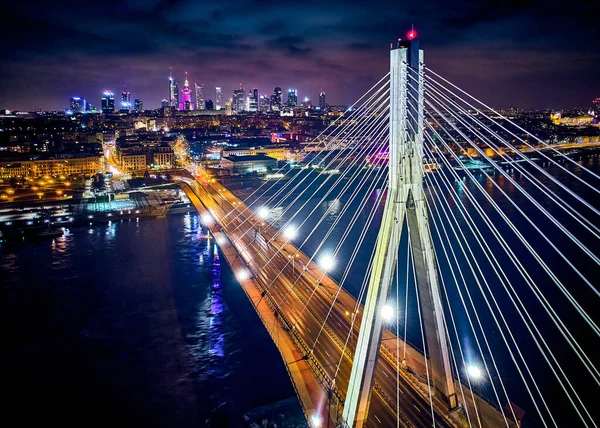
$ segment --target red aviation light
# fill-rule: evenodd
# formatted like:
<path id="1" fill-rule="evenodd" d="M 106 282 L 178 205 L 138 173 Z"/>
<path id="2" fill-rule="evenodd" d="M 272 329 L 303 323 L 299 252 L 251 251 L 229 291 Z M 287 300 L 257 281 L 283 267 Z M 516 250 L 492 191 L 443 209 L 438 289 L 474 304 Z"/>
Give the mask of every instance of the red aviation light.
<path id="1" fill-rule="evenodd" d="M 417 32 L 413 29 L 411 29 L 407 34 L 407 38 L 410 40 L 412 40 L 416 38 L 417 36 Z"/>

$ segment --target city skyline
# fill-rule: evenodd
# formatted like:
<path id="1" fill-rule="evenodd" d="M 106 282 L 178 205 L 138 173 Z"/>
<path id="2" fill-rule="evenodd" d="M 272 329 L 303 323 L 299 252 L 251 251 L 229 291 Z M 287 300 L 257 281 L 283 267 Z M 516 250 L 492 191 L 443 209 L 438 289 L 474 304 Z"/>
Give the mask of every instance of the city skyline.
<path id="1" fill-rule="evenodd" d="M 146 108 L 157 108 L 164 97 L 163 83 L 170 66 L 188 72 L 207 87 L 221 86 L 226 97 L 241 82 L 251 88 L 298 88 L 301 98 L 308 93 L 314 101 L 321 87 L 326 87 L 332 104 L 349 104 L 385 74 L 389 43 L 403 35 L 413 22 L 427 51 L 427 65 L 492 105 L 500 107 L 541 108 L 587 107 L 600 90 L 599 57 L 594 55 L 596 6 L 582 2 L 565 7 L 555 0 L 538 6 L 535 2 L 508 3 L 498 7 L 493 4 L 458 3 L 449 6 L 441 1 L 423 6 L 379 0 L 367 11 L 360 2 L 303 2 L 295 5 L 266 2 L 226 1 L 216 5 L 183 1 L 165 3 L 157 1 L 104 3 L 97 6 L 48 4 L 32 0 L 6 6 L 2 30 L 4 59 L 1 65 L 0 108 L 64 110 L 65 99 L 78 94 L 95 102 L 96 95 L 109 87 L 116 93 L 124 85 L 137 97 L 146 101 Z M 290 25 L 284 25 L 290 15 L 294 17 Z"/>

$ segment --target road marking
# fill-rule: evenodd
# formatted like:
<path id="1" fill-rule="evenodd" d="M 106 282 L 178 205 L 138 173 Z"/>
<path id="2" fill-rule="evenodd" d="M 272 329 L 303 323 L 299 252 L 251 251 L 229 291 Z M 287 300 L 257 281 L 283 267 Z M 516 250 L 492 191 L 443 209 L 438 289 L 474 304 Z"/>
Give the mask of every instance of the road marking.
<path id="1" fill-rule="evenodd" d="M 325 353 L 329 356 L 331 355 L 325 350 Z"/>
<path id="2" fill-rule="evenodd" d="M 377 417 L 378 416 L 374 414 L 374 416 L 380 424 L 382 424 L 381 420 Z"/>
<path id="3" fill-rule="evenodd" d="M 308 326 L 306 327 L 308 331 L 312 332 L 312 331 Z"/>
<path id="4" fill-rule="evenodd" d="M 404 390 L 403 392 L 399 387 L 398 390 L 398 391 L 402 393 L 403 394 L 404 394 Z"/>
<path id="5" fill-rule="evenodd" d="M 384 371 L 383 370 L 383 374 L 387 377 L 389 378 L 389 375 Z"/>
<path id="6" fill-rule="evenodd" d="M 340 327 L 342 327 L 341 323 L 337 322 Z"/>
<path id="7" fill-rule="evenodd" d="M 416 410 L 417 408 L 417 411 L 421 412 L 421 411 L 417 406 L 413 404 L 413 405 L 415 408 Z"/>

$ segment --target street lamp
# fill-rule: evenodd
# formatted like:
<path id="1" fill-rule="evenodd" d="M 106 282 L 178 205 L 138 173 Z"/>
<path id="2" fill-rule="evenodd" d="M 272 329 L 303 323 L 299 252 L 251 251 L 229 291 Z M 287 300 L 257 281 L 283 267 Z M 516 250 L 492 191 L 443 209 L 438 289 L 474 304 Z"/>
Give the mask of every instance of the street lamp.
<path id="1" fill-rule="evenodd" d="M 268 218 L 270 213 L 269 209 L 267 207 L 263 206 L 264 207 L 259 208 L 258 212 L 258 216 L 262 219 L 264 220 Z"/>
<path id="2" fill-rule="evenodd" d="M 243 269 L 238 272 L 236 276 L 239 282 L 240 281 L 244 281 L 248 279 L 249 279 L 250 275 L 249 271 L 245 269 Z"/>
<path id="3" fill-rule="evenodd" d="M 321 426 L 322 424 L 322 420 L 321 416 L 317 414 L 313 414 L 311 417 L 311 423 L 313 427 L 317 428 Z"/>
<path id="4" fill-rule="evenodd" d="M 284 231 L 283 235 L 287 240 L 291 240 L 295 238 L 297 234 L 297 233 L 296 229 L 291 226 L 288 226 Z"/>
<path id="5" fill-rule="evenodd" d="M 474 380 L 478 380 L 482 378 L 483 374 L 481 369 L 478 366 L 474 365 L 468 365 L 466 369 L 468 374 L 470 378 Z"/>
<path id="6" fill-rule="evenodd" d="M 319 264 L 322 269 L 326 272 L 327 272 L 331 271 L 334 267 L 335 266 L 335 262 L 332 256 L 330 255 L 323 255 L 320 259 L 318 264 Z"/>
<path id="7" fill-rule="evenodd" d="M 211 215 L 209 214 L 204 214 L 201 216 L 201 220 L 204 225 L 208 226 L 212 224 L 213 223 L 213 219 Z"/>
<path id="8" fill-rule="evenodd" d="M 394 315 L 394 310 L 392 306 L 388 304 L 386 304 L 382 307 L 381 312 L 382 316 L 384 320 L 388 321 L 392 320 L 392 319 Z"/>

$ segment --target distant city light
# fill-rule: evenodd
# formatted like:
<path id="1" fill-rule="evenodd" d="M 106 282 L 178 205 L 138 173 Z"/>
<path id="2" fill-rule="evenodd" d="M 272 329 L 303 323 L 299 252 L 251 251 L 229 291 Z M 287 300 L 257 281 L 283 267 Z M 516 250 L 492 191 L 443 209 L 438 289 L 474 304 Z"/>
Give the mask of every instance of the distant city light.
<path id="1" fill-rule="evenodd" d="M 291 226 L 288 226 L 284 231 L 284 237 L 289 240 L 290 240 L 294 239 L 297 235 L 297 233 L 296 229 Z"/>
<path id="2" fill-rule="evenodd" d="M 381 313 L 384 319 L 384 320 L 389 321 L 393 318 L 394 314 L 394 310 L 392 306 L 387 304 L 382 307 Z"/>

